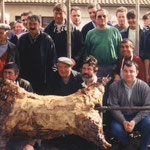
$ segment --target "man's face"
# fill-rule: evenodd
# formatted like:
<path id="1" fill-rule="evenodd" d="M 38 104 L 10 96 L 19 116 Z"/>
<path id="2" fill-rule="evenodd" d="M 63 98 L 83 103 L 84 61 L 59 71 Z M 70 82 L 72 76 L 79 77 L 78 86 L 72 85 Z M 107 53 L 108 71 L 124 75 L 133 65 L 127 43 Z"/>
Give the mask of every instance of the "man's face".
<path id="1" fill-rule="evenodd" d="M 130 67 L 129 67 L 125 65 L 123 69 L 123 73 L 124 81 L 127 83 L 133 83 L 135 80 L 138 74 L 138 69 L 137 71 L 135 65 L 133 65 Z"/>
<path id="2" fill-rule="evenodd" d="M 126 20 L 126 13 L 124 12 L 118 12 L 117 15 L 118 24 L 121 26 L 125 26 Z"/>
<path id="3" fill-rule="evenodd" d="M 108 19 L 107 15 L 105 11 L 99 11 L 98 13 L 97 11 L 96 19 L 96 23 L 99 27 L 103 28 L 106 27 Z"/>
<path id="4" fill-rule="evenodd" d="M 23 29 L 24 28 L 22 23 L 17 22 L 15 28 L 15 30 L 16 34 L 20 34 Z"/>
<path id="5" fill-rule="evenodd" d="M 95 8 L 90 8 L 92 9 L 88 9 L 88 11 L 90 18 L 94 23 L 95 21 L 95 12 L 98 10 Z"/>
<path id="6" fill-rule="evenodd" d="M 9 79 L 13 81 L 16 81 L 17 77 L 18 77 L 19 73 L 14 73 L 16 72 L 12 69 L 4 69 L 3 74 L 3 78 L 5 79 Z"/>
<path id="7" fill-rule="evenodd" d="M 144 20 L 144 24 L 145 26 L 149 26 L 150 28 L 150 14 L 146 20 Z"/>
<path id="8" fill-rule="evenodd" d="M 124 58 L 130 58 L 133 54 L 133 49 L 130 44 L 131 43 L 126 42 L 128 43 L 122 43 L 120 47 L 121 53 Z"/>
<path id="9" fill-rule="evenodd" d="M 95 74 L 93 66 L 89 66 L 89 64 L 83 64 L 81 72 L 82 74 L 83 79 L 85 79 L 92 80 L 94 75 L 96 75 L 96 72 Z"/>
<path id="10" fill-rule="evenodd" d="M 29 31 L 31 35 L 35 35 L 38 34 L 40 26 L 40 23 L 34 19 L 30 20 L 27 20 L 27 26 Z"/>
<path id="11" fill-rule="evenodd" d="M 79 10 L 73 10 L 71 13 L 71 19 L 74 24 L 78 26 L 79 25 L 81 24 L 81 11 Z"/>
<path id="12" fill-rule="evenodd" d="M 128 23 L 130 28 L 133 29 L 137 28 L 136 27 L 136 19 L 134 18 L 127 18 Z"/>
<path id="13" fill-rule="evenodd" d="M 55 11 L 53 12 L 54 16 L 54 19 L 56 24 L 61 24 L 59 25 L 63 24 L 66 18 L 66 13 L 61 10 L 59 11 Z"/>
<path id="14" fill-rule="evenodd" d="M 61 63 L 60 62 L 57 64 L 58 70 L 58 72 L 60 76 L 64 79 L 70 78 L 69 77 L 70 75 L 72 70 L 72 66 L 71 66 L 67 64 Z"/>
<path id="15" fill-rule="evenodd" d="M 2 44 L 6 43 L 7 38 L 8 36 L 8 32 L 3 29 L 0 29 L 0 44 Z"/>
<path id="16" fill-rule="evenodd" d="M 27 17 L 29 16 L 21 16 L 21 20 L 24 27 L 27 28 Z"/>

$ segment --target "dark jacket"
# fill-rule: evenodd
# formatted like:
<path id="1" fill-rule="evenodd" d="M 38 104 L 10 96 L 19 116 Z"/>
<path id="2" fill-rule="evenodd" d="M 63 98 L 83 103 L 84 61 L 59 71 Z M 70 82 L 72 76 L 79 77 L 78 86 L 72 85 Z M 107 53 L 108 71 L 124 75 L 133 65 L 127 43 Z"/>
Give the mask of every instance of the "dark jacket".
<path id="1" fill-rule="evenodd" d="M 143 54 L 143 59 L 146 60 L 144 59 L 149 59 L 150 61 L 150 32 L 148 32 L 145 37 L 144 39 L 144 43 Z"/>
<path id="2" fill-rule="evenodd" d="M 9 41 L 14 44 L 17 45 L 18 39 L 15 33 L 13 33 L 10 29 L 9 31 Z"/>
<path id="3" fill-rule="evenodd" d="M 51 36 L 54 41 L 56 47 L 56 51 L 58 58 L 62 56 L 67 56 L 67 33 L 66 29 L 67 25 L 65 24 L 63 29 L 62 31 L 58 33 L 56 30 L 56 28 L 55 21 L 53 21 L 45 28 L 44 32 L 45 32 Z M 74 27 L 72 25 L 71 40 L 71 53 L 72 57 L 76 62 L 77 63 L 76 68 L 80 69 L 79 68 L 82 60 L 83 49 L 84 45 L 83 47 L 83 40 L 82 33 Z"/>
<path id="4" fill-rule="evenodd" d="M 27 80 L 31 83 L 32 86 L 34 91 L 36 92 L 35 88 L 39 86 L 39 88 L 41 87 L 43 91 L 44 86 L 43 88 L 42 86 L 46 85 L 47 81 L 47 80 L 51 74 L 52 70 L 52 68 L 56 62 L 57 60 L 54 43 L 49 35 L 45 34 L 47 33 L 40 32 L 40 33 L 36 39 L 37 40 L 32 41 L 32 40 L 29 33 L 26 33 L 20 37 L 18 43 L 18 47 L 20 62 L 20 77 Z M 35 46 L 36 48 L 36 53 L 31 52 L 31 51 L 35 51 Z M 34 64 L 35 68 L 30 67 Z M 38 73 L 36 75 L 35 71 L 35 69 Z M 36 64 L 35 65 L 35 60 L 38 63 Z M 28 54 L 29 52 L 30 56 L 29 58 Z M 39 58 L 39 61 L 36 60 Z"/>
<path id="5" fill-rule="evenodd" d="M 95 28 L 93 25 L 92 21 L 83 26 L 82 31 L 81 31 L 83 36 L 83 40 L 85 40 L 87 32 Z"/>
<path id="6" fill-rule="evenodd" d="M 77 92 L 77 90 L 82 88 L 82 85 L 81 85 L 83 81 L 82 78 L 81 74 L 79 72 L 72 70 L 69 80 L 67 84 L 64 83 L 63 80 L 59 74 L 58 71 L 54 72 L 52 77 L 49 83 L 50 83 L 49 86 L 49 92 L 48 94 L 56 95 L 65 96 L 72 94 L 76 92 Z"/>

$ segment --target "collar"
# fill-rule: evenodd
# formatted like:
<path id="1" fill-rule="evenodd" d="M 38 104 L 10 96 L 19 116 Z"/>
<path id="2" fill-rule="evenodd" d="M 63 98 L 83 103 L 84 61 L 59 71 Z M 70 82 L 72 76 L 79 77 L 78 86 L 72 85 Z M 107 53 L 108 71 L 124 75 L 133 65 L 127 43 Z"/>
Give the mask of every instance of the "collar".
<path id="1" fill-rule="evenodd" d="M 29 34 L 29 38 L 31 43 L 37 42 L 36 41 L 40 35 L 41 33 L 41 31 L 40 31 L 33 37 L 35 38 L 32 38 L 30 32 Z"/>
<path id="2" fill-rule="evenodd" d="M 133 84 L 132 87 L 128 87 L 128 86 L 125 82 L 123 78 L 123 80 L 124 86 L 129 89 L 132 89 L 135 85 L 137 81 L 137 80 L 136 78 Z"/>

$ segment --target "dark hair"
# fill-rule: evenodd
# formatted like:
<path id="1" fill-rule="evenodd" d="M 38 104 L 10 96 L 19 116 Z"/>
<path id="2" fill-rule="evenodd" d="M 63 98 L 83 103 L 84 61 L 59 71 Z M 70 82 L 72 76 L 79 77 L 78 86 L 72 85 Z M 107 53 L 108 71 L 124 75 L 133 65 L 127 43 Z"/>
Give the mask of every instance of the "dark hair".
<path id="1" fill-rule="evenodd" d="M 30 11 L 26 12 L 24 12 L 21 14 L 21 18 L 23 16 L 27 16 L 32 15 L 32 12 Z"/>
<path id="2" fill-rule="evenodd" d="M 123 12 L 127 13 L 127 8 L 125 7 L 118 7 L 116 11 L 116 17 L 118 12 Z"/>
<path id="3" fill-rule="evenodd" d="M 84 64 L 88 64 L 88 65 L 93 67 L 95 73 L 96 72 L 98 71 L 98 62 L 96 58 L 90 55 L 89 56 L 88 55 L 84 61 L 83 62 L 83 66 Z"/>
<path id="4" fill-rule="evenodd" d="M 9 23 L 9 25 L 11 29 L 11 30 L 15 28 L 16 24 L 16 21 L 13 21 Z"/>
<path id="5" fill-rule="evenodd" d="M 121 41 L 120 45 L 124 43 L 129 43 L 129 46 L 133 48 L 134 49 L 135 49 L 135 45 L 134 44 L 130 39 L 126 38 L 125 38 Z"/>
<path id="6" fill-rule="evenodd" d="M 13 69 L 15 71 L 15 75 L 18 71 L 19 73 L 19 68 L 17 64 L 13 62 L 7 62 L 9 63 L 5 64 L 3 70 L 8 69 Z"/>
<path id="7" fill-rule="evenodd" d="M 149 11 L 145 14 L 144 14 L 142 19 L 145 20 L 149 19 L 148 18 L 149 15 L 150 17 L 150 11 Z"/>
<path id="8" fill-rule="evenodd" d="M 127 15 L 127 19 L 135 19 L 136 15 L 135 10 L 132 9 L 128 11 Z"/>
<path id="9" fill-rule="evenodd" d="M 27 19 L 28 20 L 34 20 L 39 22 L 40 24 L 40 17 L 37 15 L 30 15 L 32 16 L 28 16 Z"/>
<path id="10" fill-rule="evenodd" d="M 128 60 L 124 62 L 123 67 L 124 69 L 124 66 L 130 67 L 134 65 L 136 68 L 136 70 L 139 70 L 139 64 L 138 66 L 137 62 L 130 60 Z"/>
<path id="11" fill-rule="evenodd" d="M 100 8 L 102 9 L 98 9 L 95 13 L 95 17 L 96 19 L 97 13 L 101 11 L 106 12 L 107 17 L 108 15 L 108 11 L 106 9 Z"/>
<path id="12" fill-rule="evenodd" d="M 64 3 L 58 3 L 54 6 L 53 11 L 53 12 L 56 11 L 60 11 L 61 10 L 66 13 L 67 13 L 67 9 Z"/>
<path id="13" fill-rule="evenodd" d="M 92 3 L 88 5 L 88 9 L 97 8 L 95 9 L 100 9 L 100 4 Z"/>

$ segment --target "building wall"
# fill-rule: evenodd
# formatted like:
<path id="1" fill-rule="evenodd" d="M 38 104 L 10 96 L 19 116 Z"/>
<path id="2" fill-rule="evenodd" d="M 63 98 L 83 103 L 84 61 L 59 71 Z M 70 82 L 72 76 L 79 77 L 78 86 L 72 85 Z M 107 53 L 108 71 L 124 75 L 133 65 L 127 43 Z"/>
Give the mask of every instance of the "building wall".
<path id="1" fill-rule="evenodd" d="M 32 14 L 40 15 L 42 17 L 52 17 L 53 15 L 53 9 L 54 5 L 50 5 L 49 3 L 49 5 L 41 4 L 42 5 L 36 4 L 32 5 L 31 3 L 30 5 L 24 4 L 6 4 L 5 10 L 10 16 L 10 21 L 11 21 L 15 20 L 15 16 L 20 16 L 21 13 L 25 11 L 31 11 L 34 13 Z M 86 23 L 90 21 L 87 9 L 87 6 L 82 5 L 78 7 L 82 8 L 81 9 L 82 11 L 82 14 L 83 22 Z M 115 16 L 116 9 L 117 7 L 113 6 L 115 7 L 110 6 L 112 7 L 101 7 L 104 8 L 108 10 L 109 10 L 109 16 L 111 20 L 112 16 Z M 150 11 L 150 8 L 146 7 L 142 7 L 140 10 L 140 18 L 142 18 L 143 14 L 148 11 Z M 129 9 L 134 9 L 134 7 L 126 7 Z"/>

